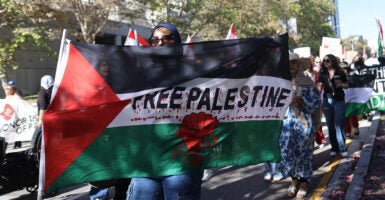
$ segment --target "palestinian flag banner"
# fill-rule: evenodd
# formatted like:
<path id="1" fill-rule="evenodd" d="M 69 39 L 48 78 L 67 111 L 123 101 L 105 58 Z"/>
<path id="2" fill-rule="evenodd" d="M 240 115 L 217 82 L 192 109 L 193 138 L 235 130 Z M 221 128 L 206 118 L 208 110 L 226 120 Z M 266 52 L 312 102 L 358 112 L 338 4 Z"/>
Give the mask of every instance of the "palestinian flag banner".
<path id="1" fill-rule="evenodd" d="M 274 38 L 266 37 L 204 42 L 164 47 L 113 46 L 78 43 L 67 40 L 64 45 L 59 60 L 51 103 L 44 118 L 44 133 L 43 164 L 40 173 L 44 175 L 39 187 L 47 191 L 81 183 L 119 178 L 164 176 L 189 172 L 206 168 L 222 167 L 232 165 L 250 165 L 269 161 L 280 162 L 280 150 L 278 141 L 285 112 L 292 98 L 292 86 L 288 58 L 288 34 Z"/>
<path id="2" fill-rule="evenodd" d="M 370 98 L 368 102 L 366 103 L 365 107 L 366 111 L 380 110 L 385 110 L 385 94 L 373 94 Z"/>
<path id="3" fill-rule="evenodd" d="M 369 74 L 358 75 L 348 75 L 349 88 L 345 90 L 345 99 L 346 105 L 345 116 L 358 115 L 368 113 L 373 110 L 370 105 L 370 101 L 369 100 L 372 96 L 375 79 L 375 75 Z"/>

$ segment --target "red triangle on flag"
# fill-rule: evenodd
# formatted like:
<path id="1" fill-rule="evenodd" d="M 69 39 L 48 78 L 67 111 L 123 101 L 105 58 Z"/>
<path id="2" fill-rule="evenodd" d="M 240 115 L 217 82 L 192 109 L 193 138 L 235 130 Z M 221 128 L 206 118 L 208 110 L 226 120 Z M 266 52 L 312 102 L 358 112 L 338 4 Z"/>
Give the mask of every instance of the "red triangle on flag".
<path id="1" fill-rule="evenodd" d="M 234 26 L 233 25 L 232 23 L 230 27 L 230 28 L 226 37 L 226 40 L 234 39 L 238 39 L 237 38 Z"/>
<path id="2" fill-rule="evenodd" d="M 70 43 L 70 53 L 65 71 L 57 91 L 44 117 L 45 160 L 46 180 L 44 190 L 48 189 L 54 182 L 65 170 L 103 131 L 131 100 L 122 101 L 117 97 L 115 93 L 93 67 L 74 46 Z M 82 135 L 81 140 L 78 139 L 77 135 Z"/>
<path id="3" fill-rule="evenodd" d="M 132 31 L 132 29 L 129 29 L 129 31 L 127 35 L 126 39 L 124 43 L 125 46 L 138 46 L 138 41 L 136 39 L 135 35 L 135 31 Z"/>
<path id="4" fill-rule="evenodd" d="M 148 41 L 144 39 L 141 35 L 137 34 L 137 36 L 139 43 L 140 46 L 150 46 L 148 42 L 146 42 Z"/>

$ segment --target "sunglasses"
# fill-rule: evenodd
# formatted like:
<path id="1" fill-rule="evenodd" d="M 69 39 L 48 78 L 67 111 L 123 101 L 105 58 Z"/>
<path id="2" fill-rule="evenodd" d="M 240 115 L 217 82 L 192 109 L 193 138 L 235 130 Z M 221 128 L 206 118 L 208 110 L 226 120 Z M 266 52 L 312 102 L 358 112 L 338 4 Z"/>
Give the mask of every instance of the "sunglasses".
<path id="1" fill-rule="evenodd" d="M 174 36 L 170 35 L 166 35 L 160 38 L 154 37 L 149 38 L 149 42 L 151 46 L 159 46 L 159 43 L 162 42 L 162 45 L 169 45 L 174 43 Z"/>
<path id="2" fill-rule="evenodd" d="M 331 62 L 330 59 L 326 59 L 322 62 L 329 63 Z"/>

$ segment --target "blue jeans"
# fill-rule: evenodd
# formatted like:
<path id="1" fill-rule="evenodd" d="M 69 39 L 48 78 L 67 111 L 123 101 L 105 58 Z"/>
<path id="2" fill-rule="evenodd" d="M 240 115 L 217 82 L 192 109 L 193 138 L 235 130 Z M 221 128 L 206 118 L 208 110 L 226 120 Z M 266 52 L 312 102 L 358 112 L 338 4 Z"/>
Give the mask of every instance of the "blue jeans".
<path id="1" fill-rule="evenodd" d="M 347 150 L 345 144 L 345 101 L 335 100 L 331 98 L 324 98 L 323 103 L 323 111 L 325 115 L 327 127 L 328 127 L 329 139 L 331 146 L 331 151 L 338 153 L 339 152 L 346 152 Z"/>
<path id="2" fill-rule="evenodd" d="M 276 167 L 277 163 L 267 162 L 268 163 L 264 163 L 264 174 L 265 174 L 270 172 L 272 175 L 276 173 Z"/>
<path id="3" fill-rule="evenodd" d="M 127 192 L 127 200 L 176 200 L 180 199 L 185 200 L 196 200 L 200 199 L 201 195 L 201 189 L 203 170 L 198 172 L 182 174 L 162 177 L 142 178 L 132 178 L 130 185 Z"/>
<path id="4" fill-rule="evenodd" d="M 89 191 L 90 196 L 90 200 L 95 200 L 93 199 L 99 198 L 108 200 L 109 198 L 108 188 L 100 188 L 92 186 L 90 192 Z"/>

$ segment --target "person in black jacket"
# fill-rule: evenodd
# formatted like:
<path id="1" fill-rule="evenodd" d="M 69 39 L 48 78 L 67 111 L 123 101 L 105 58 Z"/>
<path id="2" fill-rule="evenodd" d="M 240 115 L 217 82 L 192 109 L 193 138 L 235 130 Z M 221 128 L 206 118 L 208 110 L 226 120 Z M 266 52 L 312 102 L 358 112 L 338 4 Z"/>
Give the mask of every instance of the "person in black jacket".
<path id="1" fill-rule="evenodd" d="M 321 67 L 319 78 L 317 83 L 317 87 L 321 93 L 323 89 L 323 110 L 326 120 L 327 128 L 328 126 L 329 139 L 331 146 L 330 156 L 334 156 L 339 152 L 343 158 L 349 156 L 345 144 L 345 99 L 344 101 L 345 96 L 344 89 L 349 88 L 347 77 L 343 70 L 340 66 L 337 57 L 331 54 L 327 54 L 324 58 L 322 62 Z"/>
<path id="2" fill-rule="evenodd" d="M 48 75 L 45 75 L 41 78 L 40 89 L 38 93 L 37 103 L 38 113 L 38 118 L 37 127 L 32 137 L 31 143 L 32 145 L 32 150 L 35 154 L 40 148 L 40 143 L 42 130 L 43 122 L 43 117 L 50 103 L 52 90 L 54 82 L 54 80 L 52 76 Z"/>

